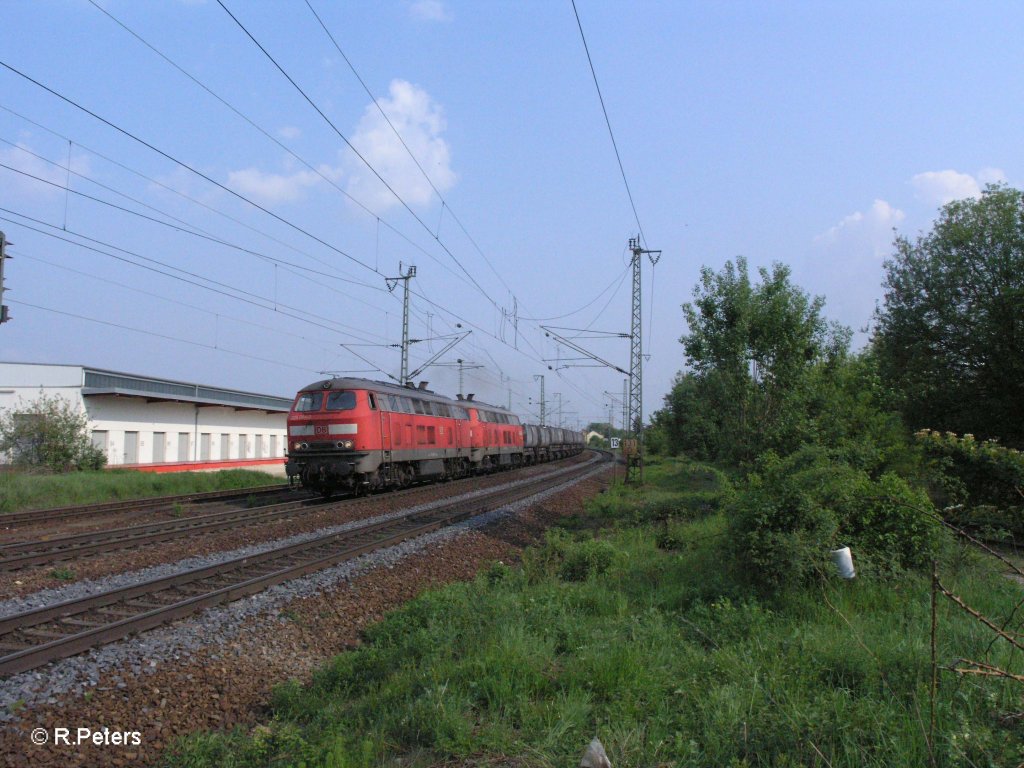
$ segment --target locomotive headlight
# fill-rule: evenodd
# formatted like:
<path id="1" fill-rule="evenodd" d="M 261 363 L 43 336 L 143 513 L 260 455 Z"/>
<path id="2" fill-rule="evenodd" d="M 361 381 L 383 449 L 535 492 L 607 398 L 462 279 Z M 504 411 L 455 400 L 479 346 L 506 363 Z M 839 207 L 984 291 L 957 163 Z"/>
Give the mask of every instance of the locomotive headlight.
<path id="1" fill-rule="evenodd" d="M 342 440 L 336 442 L 336 447 L 339 449 L 349 450 L 353 448 L 354 444 L 352 440 Z"/>
<path id="2" fill-rule="evenodd" d="M 300 450 L 304 450 L 308 448 L 308 443 L 302 442 L 294 442 L 293 445 L 293 450 L 299 451 Z"/>

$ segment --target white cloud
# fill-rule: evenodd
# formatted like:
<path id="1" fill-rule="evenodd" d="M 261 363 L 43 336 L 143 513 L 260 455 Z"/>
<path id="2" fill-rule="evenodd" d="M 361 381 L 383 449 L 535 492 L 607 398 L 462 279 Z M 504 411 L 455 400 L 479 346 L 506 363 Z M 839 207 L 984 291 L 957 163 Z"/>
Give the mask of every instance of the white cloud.
<path id="1" fill-rule="evenodd" d="M 977 173 L 976 177 L 979 183 L 983 185 L 992 184 L 1005 183 L 1008 181 L 1005 173 L 1002 169 L 994 168 L 984 168 Z"/>
<path id="2" fill-rule="evenodd" d="M 17 173 L 0 167 L 0 172 L 4 178 L 3 185 L 5 189 L 14 190 L 21 194 L 39 198 L 52 197 L 64 194 L 63 189 L 68 181 L 68 173 L 65 166 L 67 158 L 50 163 L 34 155 L 40 155 L 28 143 L 19 142 L 16 146 L 0 149 L 0 163 L 23 172 Z M 87 155 L 72 155 L 70 167 L 73 172 L 85 176 L 89 175 L 90 167 Z M 73 175 L 70 182 L 73 189 L 76 185 L 76 180 Z M 45 180 L 48 184 L 31 177 Z"/>
<path id="3" fill-rule="evenodd" d="M 278 132 L 281 137 L 287 139 L 295 139 L 301 136 L 301 131 L 298 127 L 292 126 L 284 126 L 279 129 Z"/>
<path id="4" fill-rule="evenodd" d="M 377 102 L 401 137 L 405 144 L 439 190 L 443 192 L 455 184 L 457 177 L 451 166 L 450 149 L 442 134 L 446 127 L 443 111 L 424 90 L 403 80 L 391 81 L 388 97 L 381 98 Z M 426 205 L 432 201 L 433 189 L 375 104 L 368 105 L 351 139 L 352 144 L 399 196 L 411 205 Z M 401 205 L 373 173 L 356 157 L 348 161 L 349 173 L 347 191 L 355 198 L 370 207 L 378 210 Z"/>
<path id="5" fill-rule="evenodd" d="M 245 196 L 253 198 L 258 202 L 270 204 L 277 203 L 292 202 L 299 199 L 307 189 L 321 180 L 319 175 L 308 170 L 287 174 L 266 173 L 255 168 L 249 168 L 229 172 L 227 186 Z"/>
<path id="6" fill-rule="evenodd" d="M 866 212 L 857 211 L 843 218 L 839 223 L 815 238 L 815 245 L 830 247 L 840 246 L 844 251 L 854 254 L 870 253 L 876 258 L 882 258 L 888 254 L 893 238 L 893 230 L 905 217 L 905 212 L 877 198 Z"/>
<path id="7" fill-rule="evenodd" d="M 974 175 L 958 172 L 954 170 L 932 171 L 917 174 L 911 180 L 918 197 L 929 204 L 944 205 L 954 200 L 980 197 L 984 185 L 1006 181 L 1006 176 L 1000 168 L 985 168 Z"/>
<path id="8" fill-rule="evenodd" d="M 429 21 L 450 21 L 452 17 L 450 12 L 440 0 L 417 0 L 410 5 L 410 12 L 413 17 L 420 20 Z"/>

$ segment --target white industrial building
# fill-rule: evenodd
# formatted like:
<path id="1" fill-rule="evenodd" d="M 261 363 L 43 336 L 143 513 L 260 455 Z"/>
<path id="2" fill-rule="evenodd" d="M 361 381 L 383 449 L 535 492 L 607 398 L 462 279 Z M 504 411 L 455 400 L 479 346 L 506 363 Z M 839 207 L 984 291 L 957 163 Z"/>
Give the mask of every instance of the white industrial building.
<path id="1" fill-rule="evenodd" d="M 87 413 L 93 444 L 105 452 L 110 466 L 130 466 L 157 471 L 224 468 L 241 466 L 268 469 L 282 466 L 286 445 L 286 418 L 292 399 L 117 372 L 82 366 L 0 362 L 0 409 L 15 409 L 37 399 L 42 394 L 64 398 Z"/>

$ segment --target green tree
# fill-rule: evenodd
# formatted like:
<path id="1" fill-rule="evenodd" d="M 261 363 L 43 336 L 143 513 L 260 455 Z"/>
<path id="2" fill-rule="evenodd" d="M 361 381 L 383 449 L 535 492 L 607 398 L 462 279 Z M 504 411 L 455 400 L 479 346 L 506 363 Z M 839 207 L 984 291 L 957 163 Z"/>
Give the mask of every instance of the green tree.
<path id="1" fill-rule="evenodd" d="M 671 389 L 664 397 L 664 407 L 652 414 L 648 435 L 654 435 L 654 444 L 664 453 L 675 455 L 685 452 L 694 457 L 704 461 L 718 457 L 720 447 L 718 443 L 719 425 L 716 415 L 708 406 L 710 398 L 708 380 L 713 374 L 699 376 L 691 372 L 686 373 L 678 372 Z"/>
<path id="2" fill-rule="evenodd" d="M 0 453 L 6 454 L 14 465 L 32 468 L 42 468 L 58 472 L 80 469 L 99 469 L 107 462 L 104 453 L 91 445 L 87 415 L 65 399 L 40 393 L 39 397 L 31 403 L 7 409 L 0 414 Z"/>
<path id="3" fill-rule="evenodd" d="M 698 446 L 712 458 L 747 461 L 769 447 L 786 453 L 795 448 L 808 428 L 803 407 L 810 372 L 818 365 L 833 363 L 846 355 L 851 331 L 828 321 L 820 314 L 825 300 L 811 297 L 790 281 L 790 268 L 778 263 L 759 271 L 760 282 L 752 285 L 745 258 L 739 257 L 717 273 L 706 267 L 701 270 L 701 280 L 694 290 L 694 302 L 682 305 L 689 332 L 681 338 L 693 377 L 679 376 L 667 401 L 670 412 L 659 417 L 676 425 L 675 434 L 681 445 Z M 698 401 L 704 412 L 692 416 Z"/>
<path id="4" fill-rule="evenodd" d="M 891 388 L 911 428 L 932 428 L 1000 438 L 1013 445 L 1024 445 L 1024 192 L 994 184 L 986 188 L 979 199 L 958 200 L 943 207 L 931 231 L 913 241 L 901 236 L 896 238 L 894 256 L 886 262 L 885 295 L 873 341 L 884 383 Z"/>

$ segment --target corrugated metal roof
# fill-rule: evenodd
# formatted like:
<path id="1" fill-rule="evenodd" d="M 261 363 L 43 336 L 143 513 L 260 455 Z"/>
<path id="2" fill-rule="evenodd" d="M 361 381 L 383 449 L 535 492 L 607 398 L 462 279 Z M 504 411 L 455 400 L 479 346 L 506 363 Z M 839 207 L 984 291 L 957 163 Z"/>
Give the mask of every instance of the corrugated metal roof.
<path id="1" fill-rule="evenodd" d="M 108 394 L 113 395 L 143 397 L 147 399 L 194 403 L 212 406 L 221 406 L 242 409 L 254 409 L 286 413 L 291 407 L 292 399 L 181 382 L 144 377 L 85 367 L 83 396 Z"/>

